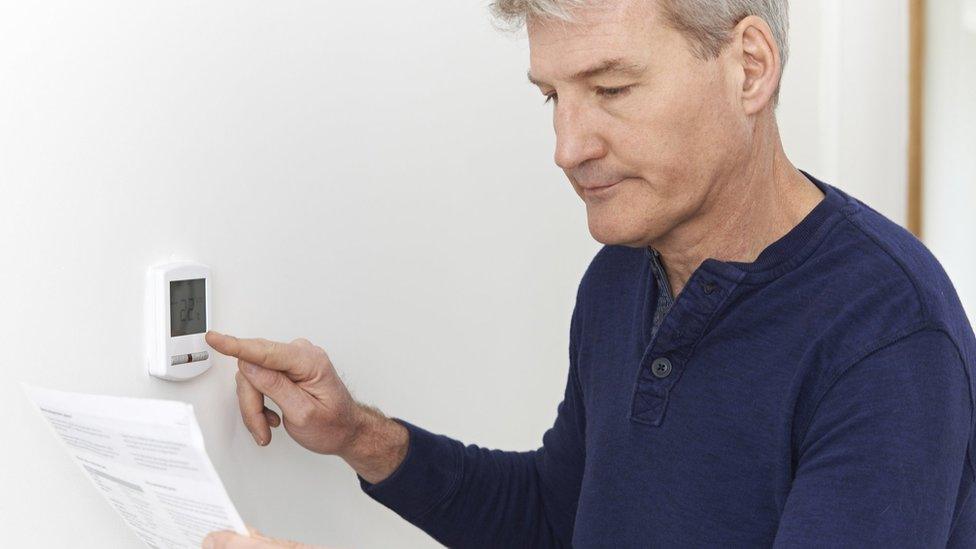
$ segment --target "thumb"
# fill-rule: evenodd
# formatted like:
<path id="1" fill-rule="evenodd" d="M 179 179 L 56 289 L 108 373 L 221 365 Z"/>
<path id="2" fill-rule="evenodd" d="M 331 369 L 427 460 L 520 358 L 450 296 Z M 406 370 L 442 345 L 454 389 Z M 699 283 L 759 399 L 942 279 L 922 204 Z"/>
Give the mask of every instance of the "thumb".
<path id="1" fill-rule="evenodd" d="M 272 539 L 261 536 L 253 528 L 247 527 L 252 537 L 242 536 L 234 532 L 228 531 L 211 532 L 203 541 L 202 549 L 279 549 L 283 548 L 298 549 L 324 549 L 292 541 Z"/>
<path id="2" fill-rule="evenodd" d="M 279 546 L 268 541 L 257 538 L 243 536 L 231 531 L 219 531 L 208 534 L 204 539 L 202 545 L 202 549 L 270 549 Z"/>
<path id="3" fill-rule="evenodd" d="M 261 367 L 247 361 L 240 361 L 240 370 L 255 389 L 272 399 L 282 410 L 286 414 L 293 413 L 308 408 L 310 396 L 281 372 Z"/>

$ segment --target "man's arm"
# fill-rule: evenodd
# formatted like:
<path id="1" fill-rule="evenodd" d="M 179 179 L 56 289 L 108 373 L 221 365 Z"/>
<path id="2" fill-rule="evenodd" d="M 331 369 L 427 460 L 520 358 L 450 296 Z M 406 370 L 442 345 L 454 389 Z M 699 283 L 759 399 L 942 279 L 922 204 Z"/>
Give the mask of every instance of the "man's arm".
<path id="1" fill-rule="evenodd" d="M 406 422 L 410 435 L 409 449 L 405 460 L 390 477 L 374 485 L 361 478 L 361 486 L 366 493 L 447 546 L 454 547 L 554 547 L 569 546 L 579 494 L 584 460 L 583 440 L 584 432 L 582 403 L 575 367 L 571 367 L 564 398 L 559 407 L 555 424 L 544 434 L 542 447 L 532 452 L 507 452 L 482 448 L 429 432 Z"/>
<path id="2" fill-rule="evenodd" d="M 444 436 L 435 435 L 402 420 L 391 420 L 375 409 L 355 402 L 340 380 L 326 352 L 302 338 L 287 344 L 258 339 L 240 339 L 210 331 L 206 340 L 216 351 L 238 358 L 237 390 L 243 421 L 260 446 L 270 443 L 271 428 L 282 424 L 294 440 L 311 451 L 340 456 L 357 472 L 365 492 L 442 542 L 452 546 L 560 546 L 569 544 L 582 475 L 584 452 L 584 413 L 576 363 L 579 307 L 577 303 L 570 325 L 570 369 L 563 402 L 559 406 L 556 422 L 543 438 L 543 447 L 533 452 L 505 452 L 468 446 Z M 281 417 L 263 405 L 266 395 L 282 409 Z"/>
<path id="3" fill-rule="evenodd" d="M 794 480 L 782 516 L 775 543 L 775 547 L 852 546 L 861 547 L 946 546 L 961 481 L 971 481 L 974 474 L 966 451 L 972 435 L 973 412 L 968 373 L 952 341 L 940 330 L 922 330 L 897 340 L 856 363 L 838 377 L 818 404 L 800 445 Z"/>

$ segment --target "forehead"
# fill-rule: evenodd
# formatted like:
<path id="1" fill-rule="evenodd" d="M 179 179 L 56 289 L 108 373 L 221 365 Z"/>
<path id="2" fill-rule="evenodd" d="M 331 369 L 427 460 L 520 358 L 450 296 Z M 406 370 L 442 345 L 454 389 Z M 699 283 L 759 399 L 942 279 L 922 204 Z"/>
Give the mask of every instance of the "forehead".
<path id="1" fill-rule="evenodd" d="M 530 53 L 530 74 L 536 78 L 550 80 L 567 79 L 573 74 L 603 59 L 615 59 L 635 64 L 649 63 L 659 54 L 672 47 L 670 34 L 675 34 L 663 25 L 652 0 L 612 0 L 593 4 L 573 11 L 573 19 L 570 23 L 548 19 L 530 19 L 527 23 Z"/>

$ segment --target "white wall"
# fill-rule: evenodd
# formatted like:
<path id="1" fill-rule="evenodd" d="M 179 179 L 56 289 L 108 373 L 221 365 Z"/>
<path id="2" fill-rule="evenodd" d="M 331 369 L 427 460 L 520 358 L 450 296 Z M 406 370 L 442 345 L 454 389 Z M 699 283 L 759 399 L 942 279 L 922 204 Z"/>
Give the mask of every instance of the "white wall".
<path id="1" fill-rule="evenodd" d="M 976 210 L 976 94 L 976 3 L 972 0 L 944 0 L 928 2 L 925 95 L 924 170 L 923 231 L 925 242 L 941 261 L 952 279 L 967 311 L 972 324 L 976 324 Z"/>
<path id="2" fill-rule="evenodd" d="M 174 384 L 151 379 L 143 371 L 141 334 L 143 277 L 147 265 L 174 257 L 204 261 L 214 268 L 214 327 L 230 333 L 286 339 L 305 335 L 324 346 L 358 397 L 431 429 L 492 447 L 533 449 L 552 419 L 564 386 L 569 318 L 578 279 L 598 246 L 588 235 L 582 206 L 551 161 L 553 143 L 548 108 L 525 81 L 526 43 L 493 31 L 481 1 L 323 2 L 128 2 L 120 0 L 17 2 L 0 2 L 0 211 L 2 372 L 0 398 L 9 408 L 0 430 L 5 452 L 0 469 L 0 518 L 5 545 L 24 547 L 137 547 L 139 542 L 70 462 L 15 386 L 18 380 L 68 390 L 183 400 L 195 404 L 215 464 L 246 521 L 274 535 L 345 547 L 427 547 L 431 541 L 360 493 L 354 476 L 336 459 L 309 454 L 280 433 L 269 448 L 256 448 L 239 421 L 229 360 L 193 382 Z M 898 77 L 863 54 L 834 66 L 838 37 L 824 26 L 839 19 L 812 3 L 795 3 L 793 52 L 780 110 L 787 149 L 798 165 L 898 215 L 903 183 L 891 157 L 903 138 L 897 96 L 849 121 L 854 106 L 841 101 L 856 85 L 859 102 Z M 902 30 L 901 14 L 884 12 L 872 39 Z M 851 151 L 864 151 L 858 164 L 851 163 Z"/>
<path id="3" fill-rule="evenodd" d="M 861 199 L 896 222 L 905 224 L 907 219 L 908 65 L 908 2 L 888 0 L 819 0 L 791 2 L 791 57 L 785 73 L 779 116 L 786 153 L 797 166 Z"/>

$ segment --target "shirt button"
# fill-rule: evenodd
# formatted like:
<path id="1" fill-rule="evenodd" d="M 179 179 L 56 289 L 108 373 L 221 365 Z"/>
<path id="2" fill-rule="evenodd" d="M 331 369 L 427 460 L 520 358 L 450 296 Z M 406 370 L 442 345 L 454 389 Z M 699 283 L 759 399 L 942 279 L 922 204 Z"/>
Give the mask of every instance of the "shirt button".
<path id="1" fill-rule="evenodd" d="M 665 378 L 672 372 L 672 364 L 667 358 L 659 357 L 652 362 L 651 369 L 653 375 L 658 378 Z"/>

